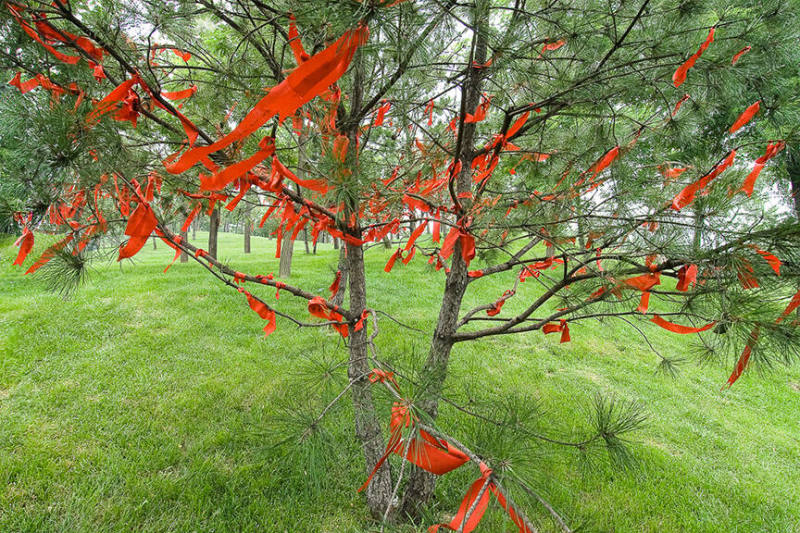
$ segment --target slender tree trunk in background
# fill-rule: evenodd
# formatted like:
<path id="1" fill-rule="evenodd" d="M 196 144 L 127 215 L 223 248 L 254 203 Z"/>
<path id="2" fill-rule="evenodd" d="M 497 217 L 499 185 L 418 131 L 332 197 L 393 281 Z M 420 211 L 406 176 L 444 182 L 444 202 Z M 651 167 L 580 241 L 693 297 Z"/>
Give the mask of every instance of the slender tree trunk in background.
<path id="1" fill-rule="evenodd" d="M 349 264 L 347 260 L 345 247 L 342 247 L 339 252 L 338 269 L 342 275 L 340 282 L 339 289 L 332 299 L 332 301 L 335 305 L 342 306 L 344 300 L 346 289 L 348 285 L 349 275 Z"/>
<path id="2" fill-rule="evenodd" d="M 308 236 L 308 232 L 307 227 L 303 227 L 303 238 L 305 247 L 305 251 L 306 255 L 310 254 L 309 241 Z"/>
<path id="3" fill-rule="evenodd" d="M 705 215 L 702 210 L 695 202 L 694 207 L 694 222 L 693 245 L 693 250 L 695 254 L 699 253 L 701 250 Z"/>
<path id="4" fill-rule="evenodd" d="M 391 249 L 391 241 L 388 235 L 384 237 L 382 241 L 383 247 L 386 249 Z"/>
<path id="5" fill-rule="evenodd" d="M 244 253 L 247 254 L 251 253 L 251 226 L 252 222 L 249 216 L 249 210 L 244 219 Z"/>
<path id="6" fill-rule="evenodd" d="M 319 241 L 319 238 L 318 240 L 313 242 L 313 247 L 312 252 L 315 256 L 317 253 L 317 245 Z"/>
<path id="7" fill-rule="evenodd" d="M 578 245 L 581 250 L 585 249 L 586 242 L 585 238 L 585 234 L 582 204 L 579 196 L 576 196 L 574 203 L 576 217 L 578 229 Z"/>
<path id="8" fill-rule="evenodd" d="M 340 248 L 339 245 L 339 239 L 335 237 L 333 239 L 333 246 L 335 250 L 338 250 Z"/>
<path id="9" fill-rule="evenodd" d="M 787 149 L 787 166 L 786 166 L 791 186 L 790 191 L 791 195 L 792 195 L 796 218 L 800 221 L 800 157 L 799 148 L 794 146 L 789 146 Z M 798 308 L 796 312 L 798 317 L 800 317 L 800 308 Z"/>
<path id="10" fill-rule="evenodd" d="M 281 244 L 281 253 L 279 265 L 279 277 L 284 278 L 289 278 L 291 274 L 292 259 L 294 250 L 294 243 L 291 239 L 292 230 L 286 231 L 284 229 Z"/>
<path id="11" fill-rule="evenodd" d="M 192 240 L 195 241 L 196 241 L 196 234 L 198 222 L 196 218 L 191 225 L 192 229 Z"/>
<path id="12" fill-rule="evenodd" d="M 457 243 L 453 252 L 451 270 L 447 276 L 438 319 L 425 364 L 420 375 L 425 377 L 415 395 L 415 405 L 433 421 L 437 417 L 439 400 L 447 375 L 449 359 L 453 345 L 452 337 L 456 332 L 462 301 L 468 282 L 468 269 L 461 255 L 461 245 Z M 430 499 L 435 489 L 436 477 L 415 465 L 410 471 L 401 506 L 401 513 L 414 518 L 420 517 L 422 509 Z M 470 191 L 472 185 L 470 168 L 475 132 L 475 123 L 463 124 L 462 143 L 458 156 L 463 168 L 457 180 L 456 189 L 457 194 Z M 486 6 L 485 2 L 478 2 L 472 13 L 473 23 L 476 29 L 473 65 L 486 63 L 488 37 L 483 17 L 479 12 Z M 471 68 L 468 77 L 462 87 L 462 109 L 473 110 L 479 105 L 482 72 L 477 68 Z"/>
<path id="13" fill-rule="evenodd" d="M 179 259 L 181 263 L 184 263 L 188 262 L 188 255 L 186 251 L 182 251 L 180 255 L 180 259 Z M 180 234 L 182 242 L 186 242 L 188 239 L 188 235 L 186 231 L 182 231 Z"/>
<path id="14" fill-rule="evenodd" d="M 157 237 L 153 236 L 152 238 L 153 250 L 157 250 Z"/>
<path id="15" fill-rule="evenodd" d="M 208 252 L 212 257 L 217 258 L 218 256 L 218 235 L 220 223 L 220 215 L 218 207 L 211 212 L 209 223 L 209 229 Z"/>

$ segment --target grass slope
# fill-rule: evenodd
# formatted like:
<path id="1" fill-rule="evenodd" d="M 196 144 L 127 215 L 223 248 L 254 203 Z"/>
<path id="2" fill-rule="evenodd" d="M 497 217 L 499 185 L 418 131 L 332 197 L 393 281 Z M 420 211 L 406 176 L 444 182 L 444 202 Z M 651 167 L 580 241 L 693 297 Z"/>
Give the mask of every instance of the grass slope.
<path id="1" fill-rule="evenodd" d="M 0 243 L 0 532 L 87 531 L 366 531 L 372 529 L 357 488 L 365 477 L 346 401 L 327 418 L 318 435 L 293 446 L 273 446 L 297 426 L 297 417 L 313 414 L 345 381 L 339 362 L 347 357 L 338 335 L 316 328 L 300 330 L 279 317 L 277 333 L 264 340 L 261 322 L 238 293 L 215 282 L 196 263 L 175 264 L 166 275 L 161 272 L 173 255 L 162 243 L 155 252 L 149 243 L 134 263 L 95 265 L 89 284 L 67 301 L 47 291 L 38 276 L 24 276 L 10 265 L 17 251 L 8 240 Z M 577 525 L 583 523 L 588 531 L 786 531 L 800 531 L 800 371 L 780 368 L 765 375 L 748 371 L 730 391 L 720 392 L 730 367 L 686 365 L 676 379 L 653 373 L 657 362 L 635 330 L 624 324 L 607 321 L 572 325 L 572 343 L 559 346 L 557 335 L 528 334 L 456 346 L 446 394 L 493 416 L 503 409 L 481 407 L 503 396 L 522 409 L 535 405 L 533 424 L 551 436 L 579 437 L 596 391 L 639 402 L 651 417 L 646 427 L 633 435 L 636 467 L 622 471 L 603 458 L 539 442 L 516 442 L 445 407 L 439 423 L 488 457 L 505 457 Z M 386 275 L 381 270 L 389 254 L 376 248 L 367 255 L 371 304 L 428 333 L 435 319 L 442 278 L 419 259 Z M 383 320 L 377 345 L 383 357 L 409 369 L 424 358 L 428 336 Z M 241 254 L 241 236 L 222 234 L 220 255 L 244 271 L 266 273 L 277 270 L 273 241 L 254 238 L 254 254 Z M 324 294 L 335 270 L 336 252 L 323 246 L 316 256 L 306 256 L 298 245 L 292 282 Z M 452 514 L 476 472 L 469 466 L 443 477 L 428 524 Z M 654 345 L 666 355 L 691 355 L 690 340 L 648 327 Z M 481 282 L 472 285 L 464 306 L 493 301 L 504 289 Z M 513 531 L 497 509 L 489 514 L 478 531 Z M 527 283 L 502 311 L 510 314 L 536 291 L 535 283 Z M 283 293 L 278 308 L 303 314 L 305 305 Z M 554 527 L 536 505 L 525 505 L 548 532 Z M 391 399 L 379 395 L 387 422 Z"/>

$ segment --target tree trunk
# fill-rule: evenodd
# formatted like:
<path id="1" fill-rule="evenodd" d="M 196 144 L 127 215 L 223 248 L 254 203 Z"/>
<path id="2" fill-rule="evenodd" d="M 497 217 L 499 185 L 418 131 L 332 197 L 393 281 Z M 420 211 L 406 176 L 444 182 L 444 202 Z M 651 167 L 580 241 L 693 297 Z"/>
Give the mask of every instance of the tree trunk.
<path id="1" fill-rule="evenodd" d="M 456 332 L 462 300 L 468 284 L 468 269 L 461 255 L 461 246 L 458 240 L 452 255 L 451 271 L 447 276 L 438 319 L 422 374 L 426 379 L 415 395 L 417 408 L 434 421 L 438 414 L 438 404 L 447 374 L 450 354 L 453 346 L 452 337 Z M 412 518 L 420 517 L 422 509 L 430 499 L 435 488 L 436 477 L 415 465 L 410 471 L 401 506 L 401 513 Z M 464 123 L 461 148 L 458 155 L 462 165 L 462 170 L 457 179 L 456 190 L 458 194 L 469 192 L 472 186 L 470 166 L 475 136 L 475 123 Z M 484 20 L 486 2 L 478 2 L 471 15 L 476 29 L 473 65 L 486 63 L 488 37 Z M 482 73 L 479 68 L 471 68 L 462 88 L 462 111 L 475 109 L 479 105 Z M 468 212 L 470 205 L 464 205 L 464 212 Z M 464 197 L 462 204 L 470 201 Z"/>
<path id="2" fill-rule="evenodd" d="M 317 246 L 319 239 L 316 239 L 318 240 L 313 242 L 313 246 L 312 251 L 313 255 L 316 255 L 317 253 Z"/>
<path id="3" fill-rule="evenodd" d="M 215 208 L 209 218 L 209 229 L 208 252 L 212 257 L 217 258 L 218 256 L 218 235 L 220 223 L 220 216 L 219 209 Z"/>
<path id="4" fill-rule="evenodd" d="M 153 250 L 157 250 L 157 237 L 153 236 L 152 238 Z"/>
<path id="5" fill-rule="evenodd" d="M 351 330 L 349 341 L 349 354 L 348 377 L 354 382 L 351 388 L 355 422 L 355 433 L 362 446 L 365 460 L 364 474 L 368 475 L 384 453 L 385 445 L 381 430 L 382 425 L 375 410 L 372 394 L 372 385 L 367 377 L 370 372 L 370 364 L 368 358 L 367 327 L 357 331 Z M 366 290 L 363 251 L 362 247 L 346 244 L 349 272 L 350 310 L 355 314 L 360 314 L 366 306 Z M 390 504 L 393 490 L 388 460 L 375 474 L 366 491 L 367 505 L 373 517 L 381 520 Z"/>
<path id="6" fill-rule="evenodd" d="M 192 240 L 195 241 L 196 241 L 196 233 L 197 229 L 198 221 L 199 220 L 195 219 L 192 224 Z"/>
<path id="7" fill-rule="evenodd" d="M 339 245 L 339 239 L 335 237 L 333 239 L 333 246 L 335 250 L 338 250 L 340 248 Z"/>
<path id="8" fill-rule="evenodd" d="M 310 254 L 310 252 L 308 234 L 307 226 L 303 228 L 303 238 L 305 247 L 305 251 L 306 255 Z"/>
<path id="9" fill-rule="evenodd" d="M 351 393 L 353 405 L 355 432 L 364 453 L 364 473 L 368 475 L 383 455 L 385 446 L 381 429 L 387 422 L 377 417 L 372 395 L 372 385 L 367 377 L 372 367 L 368 358 L 367 326 L 357 331 L 351 330 L 349 341 L 349 354 L 348 375 L 352 384 Z M 349 269 L 349 311 L 354 315 L 360 315 L 366 307 L 366 285 L 363 250 L 362 246 L 345 243 L 343 247 Z M 374 475 L 366 491 L 367 507 L 374 518 L 381 519 L 385 516 L 395 518 L 395 509 L 391 508 L 393 487 L 389 463 L 385 462 Z M 353 59 L 353 82 L 350 103 L 354 112 L 362 107 L 365 80 L 361 51 L 357 51 Z M 358 123 L 349 126 L 346 132 L 350 142 L 346 162 L 352 172 L 352 179 L 357 180 L 359 175 L 358 154 Z M 351 199 L 345 203 L 344 220 L 350 220 L 352 214 L 358 220 L 358 205 Z M 361 238 L 361 229 L 357 226 L 353 229 L 355 237 Z"/>
<path id="10" fill-rule="evenodd" d="M 287 231 L 283 231 L 283 237 L 282 235 L 279 269 L 279 277 L 284 278 L 289 278 L 291 274 L 291 270 L 294 247 L 294 243 L 291 239 L 292 230 Z"/>
<path id="11" fill-rule="evenodd" d="M 249 217 L 249 212 L 244 221 L 244 254 L 251 254 L 251 225 L 252 223 Z"/>
<path id="12" fill-rule="evenodd" d="M 182 250 L 179 259 L 181 263 L 185 263 L 188 262 L 188 255 L 185 250 Z M 187 232 L 183 231 L 180 234 L 182 242 L 186 242 L 188 240 L 188 236 Z"/>

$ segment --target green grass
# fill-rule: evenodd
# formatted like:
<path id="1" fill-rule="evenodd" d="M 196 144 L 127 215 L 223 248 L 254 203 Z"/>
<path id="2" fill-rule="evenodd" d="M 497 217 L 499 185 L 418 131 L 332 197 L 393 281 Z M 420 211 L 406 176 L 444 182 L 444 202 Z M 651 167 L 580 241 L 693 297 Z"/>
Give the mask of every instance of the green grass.
<path id="1" fill-rule="evenodd" d="M 321 359 L 331 366 L 347 357 L 338 335 L 316 328 L 300 330 L 279 317 L 277 333 L 264 340 L 263 324 L 238 293 L 215 282 L 196 263 L 175 264 L 166 275 L 161 272 L 173 255 L 162 243 L 155 252 L 149 244 L 133 263 L 94 264 L 89 283 L 67 301 L 47 291 L 41 279 L 9 266 L 17 251 L 8 239 L 0 244 L 0 532 L 155 531 L 369 531 L 372 525 L 357 489 L 365 477 L 346 401 L 327 418 L 320 435 L 292 446 L 273 446 L 296 425 L 297 411 L 316 413 L 345 380 L 340 368 L 330 374 L 312 361 Z M 444 407 L 440 424 L 490 458 L 503 455 L 577 525 L 583 523 L 588 531 L 754 531 L 800 531 L 800 373 L 797 368 L 746 373 L 730 391 L 720 392 L 731 366 L 686 364 L 676 379 L 654 373 L 658 361 L 630 326 L 607 321 L 572 325 L 572 343 L 559 346 L 557 335 L 528 334 L 455 346 L 446 394 L 476 408 L 504 395 L 522 406 L 538 405 L 533 424 L 553 437 L 580 436 L 595 391 L 639 402 L 650 416 L 647 426 L 632 436 L 635 467 L 621 470 L 605 459 L 539 442 L 514 442 Z M 370 304 L 427 333 L 435 320 L 442 278 L 419 259 L 386 275 L 381 271 L 388 254 L 376 248 L 368 254 Z M 378 345 L 382 357 L 409 369 L 423 360 L 430 337 L 382 319 Z M 222 234 L 220 255 L 241 270 L 265 274 L 277 270 L 273 241 L 254 238 L 252 255 L 241 254 L 241 236 Z M 298 244 L 292 282 L 325 295 L 335 269 L 337 253 L 323 245 L 316 256 L 306 256 Z M 467 466 L 442 478 L 429 520 L 441 520 L 453 513 L 476 472 Z M 647 327 L 655 346 L 665 355 L 691 355 L 689 339 Z M 481 282 L 472 285 L 464 306 L 493 301 L 505 288 Z M 478 531 L 514 531 L 496 509 Z M 305 305 L 283 292 L 278 307 L 305 316 Z M 502 311 L 510 314 L 537 290 L 531 282 Z M 539 506 L 525 504 L 547 532 L 553 529 Z M 386 421 L 391 399 L 379 395 Z M 247 287 L 272 299 L 272 291 Z"/>

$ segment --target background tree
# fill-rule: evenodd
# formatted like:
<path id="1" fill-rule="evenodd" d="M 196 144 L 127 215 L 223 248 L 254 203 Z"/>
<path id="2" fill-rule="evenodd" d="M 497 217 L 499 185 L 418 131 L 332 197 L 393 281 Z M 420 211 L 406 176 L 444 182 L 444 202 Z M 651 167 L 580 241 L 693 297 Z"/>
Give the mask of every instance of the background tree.
<path id="1" fill-rule="evenodd" d="M 543 332 L 570 341 L 569 324 L 616 318 L 643 332 L 657 325 L 680 334 L 697 333 L 707 355 L 737 354 L 731 385 L 750 361 L 790 360 L 796 353 L 796 329 L 784 319 L 797 274 L 798 224 L 782 216 L 762 216 L 766 203 L 725 221 L 746 199 L 738 191 L 753 165 L 744 156 L 762 153 L 764 164 L 781 151 L 792 131 L 767 139 L 730 125 L 756 100 L 762 104 L 754 123 L 776 114 L 780 102 L 757 91 L 782 69 L 771 69 L 769 47 L 795 44 L 794 13 L 785 3 L 591 2 L 572 4 L 477 0 L 473 2 L 203 2 L 7 3 L 4 59 L 19 72 L 20 110 L 13 151 L 20 160 L 58 162 L 59 174 L 42 176 L 43 193 L 29 194 L 33 216 L 26 228 L 60 227 L 68 232 L 35 265 L 60 254 L 83 258 L 106 242 L 120 242 L 119 260 L 134 255 L 152 232 L 208 269 L 212 279 L 244 294 L 243 302 L 267 321 L 267 334 L 279 323 L 316 326 L 290 308 L 271 307 L 253 286 L 268 286 L 308 302 L 307 310 L 340 333 L 348 345 L 348 385 L 330 397 L 330 406 L 349 393 L 368 474 L 367 505 L 375 518 L 418 517 L 434 491 L 434 473 L 448 471 L 413 452 L 445 453 L 452 466 L 472 460 L 482 471 L 452 528 L 480 520 L 485 499 L 495 493 L 521 530 L 534 530 L 525 512 L 542 507 L 560 527 L 566 524 L 507 460 L 506 440 L 478 455 L 453 432 L 444 435 L 436 423 L 443 400 L 524 440 L 545 440 L 580 449 L 600 445 L 622 458 L 622 435 L 641 421 L 635 409 L 602 398 L 595 403 L 594 434 L 575 442 L 534 431 L 523 422 L 492 419 L 453 401 L 459 385 L 446 381 L 455 345 L 492 336 Z M 278 221 L 276 251 L 282 256 L 305 228 L 343 240 L 342 263 L 349 299 L 346 307 L 332 299 L 345 294 L 339 272 L 331 285 L 331 299 L 258 273 L 243 273 L 177 235 L 200 213 L 249 205 L 270 205 L 263 218 Z M 384 270 L 424 257 L 442 274 L 441 305 L 427 356 L 416 368 L 400 368 L 380 346 L 380 327 L 397 327 L 369 304 L 364 255 L 390 235 L 401 243 Z M 497 286 L 498 300 L 462 310 L 472 283 Z M 393 450 L 416 464 L 392 472 L 385 458 Z M 389 402 L 395 401 L 388 441 L 382 437 Z M 662 368 L 673 369 L 675 358 L 662 357 Z M 306 428 L 313 431 L 327 407 Z M 419 237 L 430 226 L 431 240 Z"/>

